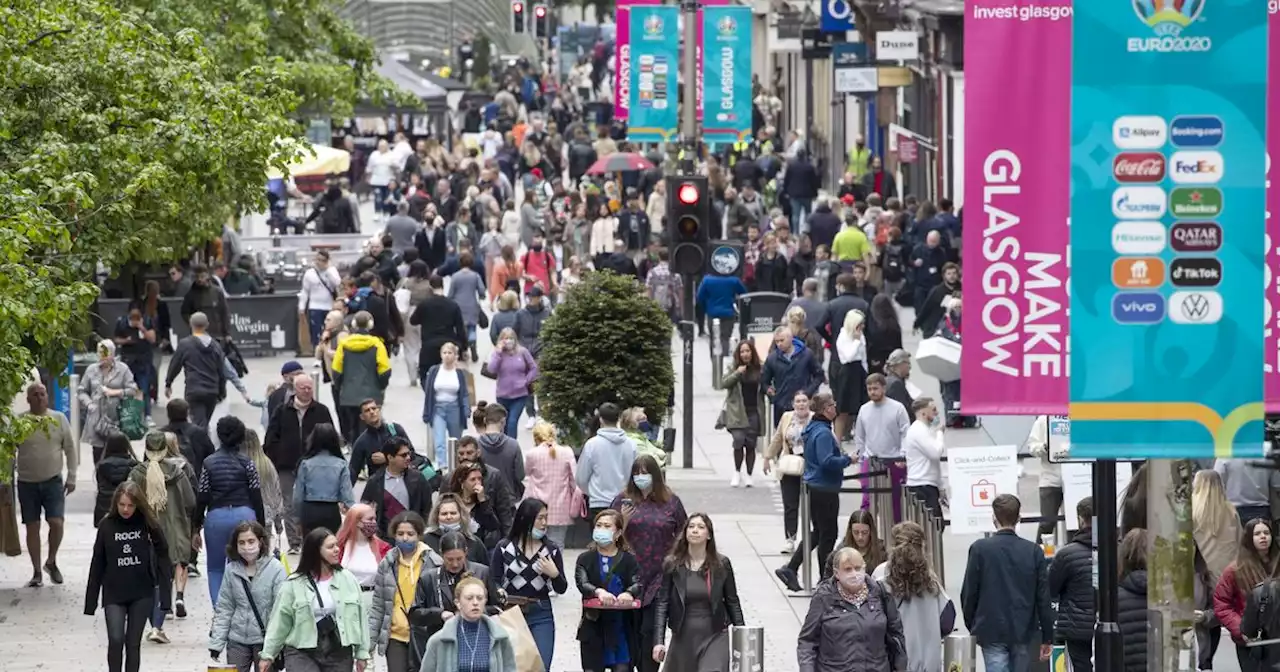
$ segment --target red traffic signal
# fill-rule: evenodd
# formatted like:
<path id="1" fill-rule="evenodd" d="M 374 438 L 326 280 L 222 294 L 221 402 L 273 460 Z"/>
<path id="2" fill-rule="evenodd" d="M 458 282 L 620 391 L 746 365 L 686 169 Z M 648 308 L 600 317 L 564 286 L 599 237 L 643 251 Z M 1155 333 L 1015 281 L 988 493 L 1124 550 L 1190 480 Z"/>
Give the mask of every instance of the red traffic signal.
<path id="1" fill-rule="evenodd" d="M 686 205 L 692 205 L 698 202 L 699 198 L 699 190 L 695 184 L 685 183 L 679 188 L 677 196 L 679 201 Z"/>
<path id="2" fill-rule="evenodd" d="M 517 2 L 512 4 L 512 11 L 516 13 L 522 13 L 524 8 L 522 3 Z"/>
<path id="3" fill-rule="evenodd" d="M 547 13 L 547 8 L 543 5 L 539 5 L 535 7 L 535 16 L 540 19 L 545 17 Z"/>

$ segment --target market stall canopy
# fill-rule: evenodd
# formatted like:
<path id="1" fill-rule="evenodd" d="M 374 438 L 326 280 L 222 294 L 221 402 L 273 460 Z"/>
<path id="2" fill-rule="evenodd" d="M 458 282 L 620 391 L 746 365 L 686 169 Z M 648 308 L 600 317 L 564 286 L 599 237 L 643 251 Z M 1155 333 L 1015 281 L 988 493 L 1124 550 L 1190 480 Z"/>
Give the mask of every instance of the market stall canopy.
<path id="1" fill-rule="evenodd" d="M 305 143 L 302 155 L 296 158 L 288 167 L 287 171 L 289 176 L 296 178 L 310 176 L 326 176 L 339 173 L 346 173 L 350 167 L 350 153 L 345 150 L 323 145 Z M 286 177 L 277 170 L 271 167 L 268 171 L 268 179 L 276 179 Z"/>
<path id="2" fill-rule="evenodd" d="M 378 64 L 375 69 L 377 73 L 388 79 L 401 88 L 424 100 L 431 100 L 444 99 L 447 91 L 442 87 L 427 80 L 403 63 L 388 59 Z"/>

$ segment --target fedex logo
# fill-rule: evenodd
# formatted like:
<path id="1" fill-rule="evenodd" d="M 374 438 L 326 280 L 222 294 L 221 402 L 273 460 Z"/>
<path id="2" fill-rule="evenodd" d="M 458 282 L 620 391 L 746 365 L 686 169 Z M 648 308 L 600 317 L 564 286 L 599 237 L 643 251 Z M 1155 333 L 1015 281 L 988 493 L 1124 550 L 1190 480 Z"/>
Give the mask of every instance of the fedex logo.
<path id="1" fill-rule="evenodd" d="M 1170 159 L 1171 171 L 1171 176 L 1174 182 L 1182 184 L 1213 184 L 1218 182 L 1222 179 L 1224 170 L 1224 160 L 1220 153 L 1213 151 L 1180 151 L 1174 153 Z"/>

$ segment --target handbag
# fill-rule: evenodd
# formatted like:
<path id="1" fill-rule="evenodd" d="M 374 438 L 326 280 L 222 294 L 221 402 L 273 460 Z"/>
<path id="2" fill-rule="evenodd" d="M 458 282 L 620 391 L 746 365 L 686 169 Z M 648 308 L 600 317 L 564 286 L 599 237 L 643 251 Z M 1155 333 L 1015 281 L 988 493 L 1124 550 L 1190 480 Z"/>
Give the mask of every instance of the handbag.
<path id="1" fill-rule="evenodd" d="M 145 404 L 141 398 L 131 397 L 123 397 L 117 407 L 117 417 L 120 431 L 125 434 L 129 440 L 134 441 L 142 439 L 146 433 L 147 429 L 145 421 Z"/>
<path id="2" fill-rule="evenodd" d="M 250 583 L 243 575 L 236 575 L 242 583 L 254 617 L 265 638 L 266 634 L 266 626 L 264 621 L 253 597 Z M 284 663 L 283 658 L 279 656 L 272 661 L 272 670 L 280 671 L 284 669 Z"/>
<path id="3" fill-rule="evenodd" d="M 516 669 L 522 672 L 545 672 L 545 668 L 535 641 L 529 628 L 522 609 L 516 606 L 504 610 L 494 618 L 501 624 L 511 640 L 515 655 Z"/>
<path id="4" fill-rule="evenodd" d="M 480 374 L 484 377 L 489 379 L 496 380 L 498 375 L 492 371 L 490 369 L 487 362 L 483 362 L 481 367 Z"/>
<path id="5" fill-rule="evenodd" d="M 785 476 L 802 476 L 805 469 L 805 461 L 802 456 L 788 453 L 779 457 L 776 469 L 779 473 Z"/>

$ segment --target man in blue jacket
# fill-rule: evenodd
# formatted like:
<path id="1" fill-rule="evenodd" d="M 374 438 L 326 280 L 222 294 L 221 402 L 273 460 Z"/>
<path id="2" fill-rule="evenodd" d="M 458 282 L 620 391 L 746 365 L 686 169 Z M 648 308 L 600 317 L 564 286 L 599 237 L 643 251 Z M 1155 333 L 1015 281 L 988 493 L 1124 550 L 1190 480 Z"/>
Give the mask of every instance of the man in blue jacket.
<path id="1" fill-rule="evenodd" d="M 720 329 L 721 353 L 728 353 L 730 336 L 737 318 L 736 311 L 736 298 L 748 291 L 741 279 L 736 276 L 726 276 L 706 275 L 699 285 L 696 294 L 696 304 L 709 319 L 720 319 L 721 323 Z M 699 331 L 703 326 L 699 324 Z"/>
<path id="2" fill-rule="evenodd" d="M 1054 613 L 1050 602 L 1045 558 L 1042 549 L 1034 542 L 1020 538 L 1015 530 L 1020 518 L 1020 501 L 1014 495 L 1006 493 L 995 496 L 991 506 L 997 533 L 971 544 L 961 591 L 961 604 L 966 628 L 977 640 L 982 652 L 986 669 L 995 672 L 1018 672 L 1027 670 L 1033 655 L 1038 654 L 1040 660 L 1049 660 L 1053 639 Z M 1037 640 L 1040 644 L 1038 652 L 1030 649 Z"/>
<path id="3" fill-rule="evenodd" d="M 845 469 L 853 463 L 851 457 L 842 452 L 840 443 L 835 436 L 831 424 L 837 410 L 833 396 L 829 393 L 812 395 L 810 404 L 813 417 L 803 431 L 805 468 L 802 478 L 808 488 L 810 517 L 812 524 L 810 549 L 816 549 L 824 579 L 830 568 L 827 559 L 834 549 L 839 533 L 839 493 Z M 790 591 L 798 592 L 802 589 L 797 578 L 797 570 L 803 562 L 808 562 L 803 545 L 799 545 L 786 565 L 775 570 L 775 574 Z"/>
<path id="4" fill-rule="evenodd" d="M 764 365 L 760 384 L 764 387 L 772 403 L 773 412 L 772 425 L 777 427 L 783 413 L 793 409 L 793 400 L 797 392 L 803 391 L 813 399 L 824 379 L 821 358 L 807 348 L 801 339 L 795 338 L 788 327 L 780 327 L 774 333 L 774 345 L 769 354 Z"/>

